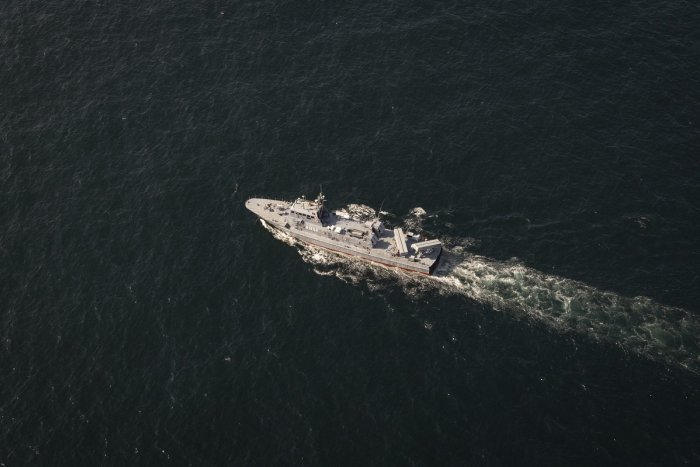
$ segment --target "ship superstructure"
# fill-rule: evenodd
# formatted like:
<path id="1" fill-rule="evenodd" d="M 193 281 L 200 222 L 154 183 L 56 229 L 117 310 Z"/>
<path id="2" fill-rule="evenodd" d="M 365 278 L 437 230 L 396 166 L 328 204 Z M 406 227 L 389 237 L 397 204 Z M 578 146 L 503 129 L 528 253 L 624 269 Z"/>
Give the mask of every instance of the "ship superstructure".
<path id="1" fill-rule="evenodd" d="M 353 218 L 344 211 L 331 211 L 326 208 L 324 195 L 320 193 L 315 199 L 311 200 L 301 197 L 291 202 L 264 198 L 251 198 L 246 203 L 246 207 L 269 225 L 281 230 L 303 242 L 347 255 L 382 264 L 424 274 L 431 274 L 437 265 L 442 252 L 442 246 L 439 240 L 427 240 L 411 232 L 404 232 L 402 228 L 387 229 L 379 219 L 361 221 Z"/>

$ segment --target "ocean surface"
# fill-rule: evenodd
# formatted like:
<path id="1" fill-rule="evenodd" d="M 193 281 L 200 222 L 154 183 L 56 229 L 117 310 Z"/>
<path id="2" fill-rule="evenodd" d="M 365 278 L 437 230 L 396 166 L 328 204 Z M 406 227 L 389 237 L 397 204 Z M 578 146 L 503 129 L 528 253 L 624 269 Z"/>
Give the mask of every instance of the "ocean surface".
<path id="1" fill-rule="evenodd" d="M 533 465 L 700 465 L 700 3 L 692 1 L 356 1 L 68 1 L 6 0 L 0 4 L 0 466 L 31 465 Z M 352 261 L 310 248 L 265 228 L 243 205 L 250 196 L 290 199 L 315 195 L 321 185 L 332 208 L 380 209 L 383 222 L 442 239 L 447 251 L 435 277 L 421 277 Z"/>

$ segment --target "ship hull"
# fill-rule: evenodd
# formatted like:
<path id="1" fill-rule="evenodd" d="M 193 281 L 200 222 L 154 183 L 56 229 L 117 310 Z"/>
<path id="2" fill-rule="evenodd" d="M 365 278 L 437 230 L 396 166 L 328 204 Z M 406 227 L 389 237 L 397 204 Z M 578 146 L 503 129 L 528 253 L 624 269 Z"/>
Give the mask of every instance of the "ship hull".
<path id="1" fill-rule="evenodd" d="M 293 231 L 277 225 L 272 225 L 268 222 L 265 223 L 278 230 L 287 234 L 305 244 L 309 244 L 317 247 L 355 259 L 359 259 L 389 268 L 394 268 L 424 275 L 432 275 L 439 262 L 440 256 L 429 268 L 422 265 L 417 265 L 414 267 L 410 264 L 391 263 L 385 258 L 369 254 L 365 254 L 328 242 L 324 242 L 318 239 L 300 234 Z"/>
<path id="2" fill-rule="evenodd" d="M 287 234 L 303 243 L 348 256 L 392 268 L 396 268 L 425 275 L 432 275 L 443 251 L 438 240 L 422 240 L 413 234 L 404 234 L 401 228 L 396 228 L 392 231 L 385 228 L 379 221 L 363 222 L 343 217 L 340 212 L 330 213 L 323 207 L 322 200 L 312 201 L 300 198 L 293 202 L 260 198 L 253 198 L 246 201 L 246 207 L 267 225 Z"/>

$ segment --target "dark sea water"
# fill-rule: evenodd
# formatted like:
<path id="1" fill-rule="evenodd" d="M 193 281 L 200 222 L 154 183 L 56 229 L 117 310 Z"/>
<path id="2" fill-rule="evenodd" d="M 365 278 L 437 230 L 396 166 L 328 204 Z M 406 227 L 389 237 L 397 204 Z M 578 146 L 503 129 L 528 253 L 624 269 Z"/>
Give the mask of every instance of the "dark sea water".
<path id="1" fill-rule="evenodd" d="M 8 0 L 0 6 L 0 465 L 700 465 L 700 3 L 689 1 L 344 2 L 280 1 L 202 1 L 180 2 Z M 267 231 L 243 205 L 253 195 L 286 199 L 315 193 L 321 183 L 332 208 L 354 203 L 383 208 L 383 221 L 443 239 L 448 251 L 435 278 L 422 278 L 337 258 Z"/>

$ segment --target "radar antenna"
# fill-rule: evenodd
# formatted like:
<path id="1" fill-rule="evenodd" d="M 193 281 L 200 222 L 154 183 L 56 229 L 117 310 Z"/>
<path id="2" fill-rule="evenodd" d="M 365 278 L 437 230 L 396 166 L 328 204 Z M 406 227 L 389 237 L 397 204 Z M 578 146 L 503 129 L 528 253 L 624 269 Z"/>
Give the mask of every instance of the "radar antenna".
<path id="1" fill-rule="evenodd" d="M 316 202 L 320 204 L 324 204 L 325 200 L 325 196 L 323 194 L 322 189 L 322 185 L 321 183 L 319 187 L 320 189 L 319 194 L 316 200 Z"/>

